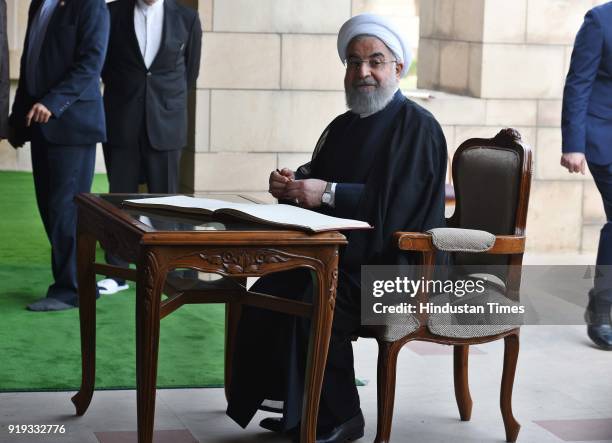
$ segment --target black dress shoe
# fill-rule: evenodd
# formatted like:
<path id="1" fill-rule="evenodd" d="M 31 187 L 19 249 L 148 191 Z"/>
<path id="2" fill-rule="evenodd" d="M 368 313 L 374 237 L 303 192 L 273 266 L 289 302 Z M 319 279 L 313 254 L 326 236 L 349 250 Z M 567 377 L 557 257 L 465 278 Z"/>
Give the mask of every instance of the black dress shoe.
<path id="1" fill-rule="evenodd" d="M 296 428 L 291 428 L 293 429 L 286 430 L 284 426 L 284 421 L 282 417 L 268 417 L 261 420 L 259 424 L 262 428 L 276 433 L 288 435 L 294 435 L 296 431 Z"/>
<path id="2" fill-rule="evenodd" d="M 261 420 L 259 426 L 265 429 L 277 433 L 282 433 L 284 426 L 283 419 L 280 417 L 268 417 Z"/>
<path id="3" fill-rule="evenodd" d="M 606 350 L 612 350 L 612 325 L 589 325 L 587 328 L 587 332 L 590 339 L 600 348 Z"/>
<path id="4" fill-rule="evenodd" d="M 363 414 L 360 410 L 357 415 L 338 426 L 321 436 L 317 435 L 316 443 L 344 443 L 353 441 L 363 437 L 365 425 Z M 299 435 L 297 435 L 293 442 L 299 442 Z"/>
<path id="5" fill-rule="evenodd" d="M 585 314 L 585 318 L 588 326 L 587 331 L 589 337 L 599 348 L 606 350 L 612 350 L 612 322 L 611 313 L 612 303 L 603 300 L 597 296 L 594 290 L 589 291 L 589 302 Z"/>

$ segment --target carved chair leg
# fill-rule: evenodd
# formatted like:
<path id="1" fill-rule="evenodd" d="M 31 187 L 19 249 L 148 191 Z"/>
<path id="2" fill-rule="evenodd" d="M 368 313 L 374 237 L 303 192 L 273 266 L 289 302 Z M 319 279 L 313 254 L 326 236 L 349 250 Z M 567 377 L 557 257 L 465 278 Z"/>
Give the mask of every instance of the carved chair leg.
<path id="1" fill-rule="evenodd" d="M 518 333 L 510 335 L 505 337 L 505 346 L 503 370 L 500 399 L 500 405 L 506 433 L 506 442 L 515 442 L 520 430 L 520 425 L 513 416 L 512 407 L 512 394 L 519 349 L 519 337 Z"/>
<path id="2" fill-rule="evenodd" d="M 469 345 L 454 345 L 454 383 L 455 395 L 460 415 L 461 421 L 468 421 L 471 419 L 472 407 L 473 404 L 469 388 L 468 367 Z"/>
<path id="3" fill-rule="evenodd" d="M 378 369 L 377 382 L 378 417 L 375 443 L 386 443 L 390 441 L 395 393 L 396 377 L 397 358 L 402 346 L 396 342 L 391 343 L 379 341 Z"/>

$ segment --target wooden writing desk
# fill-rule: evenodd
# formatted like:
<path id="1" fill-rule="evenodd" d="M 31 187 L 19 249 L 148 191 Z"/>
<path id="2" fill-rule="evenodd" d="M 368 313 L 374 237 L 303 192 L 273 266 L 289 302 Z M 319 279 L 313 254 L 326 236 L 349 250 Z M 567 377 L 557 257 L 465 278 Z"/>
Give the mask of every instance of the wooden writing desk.
<path id="1" fill-rule="evenodd" d="M 82 382 L 80 390 L 72 399 L 78 415 L 84 414 L 92 399 L 95 379 L 96 301 L 96 273 L 136 281 L 136 368 L 138 443 L 151 443 L 153 436 L 160 320 L 184 304 L 199 303 L 230 303 L 237 307 L 245 304 L 311 318 L 312 325 L 308 351 L 300 442 L 315 442 L 318 407 L 332 324 L 337 282 L 338 247 L 346 243 L 345 237 L 337 232 L 315 234 L 277 229 L 237 220 L 184 216 L 157 211 L 121 208 L 123 199 L 151 197 L 148 195 L 106 195 L 82 194 L 76 197 L 78 212 L 78 226 L 77 230 L 79 302 L 82 360 Z M 299 267 L 310 268 L 317 275 L 318 289 L 313 295 L 313 304 L 248 292 L 244 285 L 247 278 Z M 181 279 L 167 278 L 168 272 L 177 268 L 219 274 L 227 278 L 210 282 L 191 282 Z M 109 252 L 137 265 L 136 270 L 95 263 L 96 240 Z M 230 382 L 232 350 L 226 348 L 225 384 Z M 226 328 L 236 328 L 238 318 L 226 318 Z M 232 196 L 230 200 L 244 201 L 244 197 Z M 162 301 L 162 291 L 169 297 Z"/>

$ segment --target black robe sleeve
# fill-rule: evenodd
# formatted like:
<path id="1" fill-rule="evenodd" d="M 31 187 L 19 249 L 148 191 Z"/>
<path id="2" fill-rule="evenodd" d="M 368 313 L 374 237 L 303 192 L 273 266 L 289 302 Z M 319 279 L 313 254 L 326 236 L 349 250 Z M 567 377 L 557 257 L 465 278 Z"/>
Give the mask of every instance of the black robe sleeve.
<path id="1" fill-rule="evenodd" d="M 407 231 L 422 232 L 432 228 L 444 226 L 445 183 L 447 160 L 447 150 L 444 135 L 439 125 L 430 113 L 409 101 L 402 112 L 398 114 L 399 121 L 395 127 L 389 145 L 377 157 L 364 188 L 355 218 L 368 221 L 375 229 L 368 231 L 352 231 L 348 233 L 349 243 L 341 259 L 343 265 L 350 269 L 356 270 L 363 264 L 407 264 L 416 263 L 416 256 L 399 250 L 393 240 L 393 233 L 397 231 Z"/>

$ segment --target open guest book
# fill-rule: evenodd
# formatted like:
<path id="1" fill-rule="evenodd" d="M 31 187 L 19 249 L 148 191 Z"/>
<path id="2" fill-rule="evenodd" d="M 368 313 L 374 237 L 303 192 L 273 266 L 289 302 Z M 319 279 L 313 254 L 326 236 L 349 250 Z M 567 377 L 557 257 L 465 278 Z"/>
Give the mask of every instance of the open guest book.
<path id="1" fill-rule="evenodd" d="M 186 196 L 170 196 L 162 197 L 128 200 L 124 200 L 123 205 L 142 208 L 161 209 L 181 213 L 209 215 L 215 214 L 231 216 L 250 221 L 279 226 L 290 229 L 297 229 L 315 232 L 338 230 L 369 229 L 373 228 L 366 222 L 357 220 L 332 217 L 298 207 L 282 204 L 256 204 L 236 203 L 219 200 Z"/>

